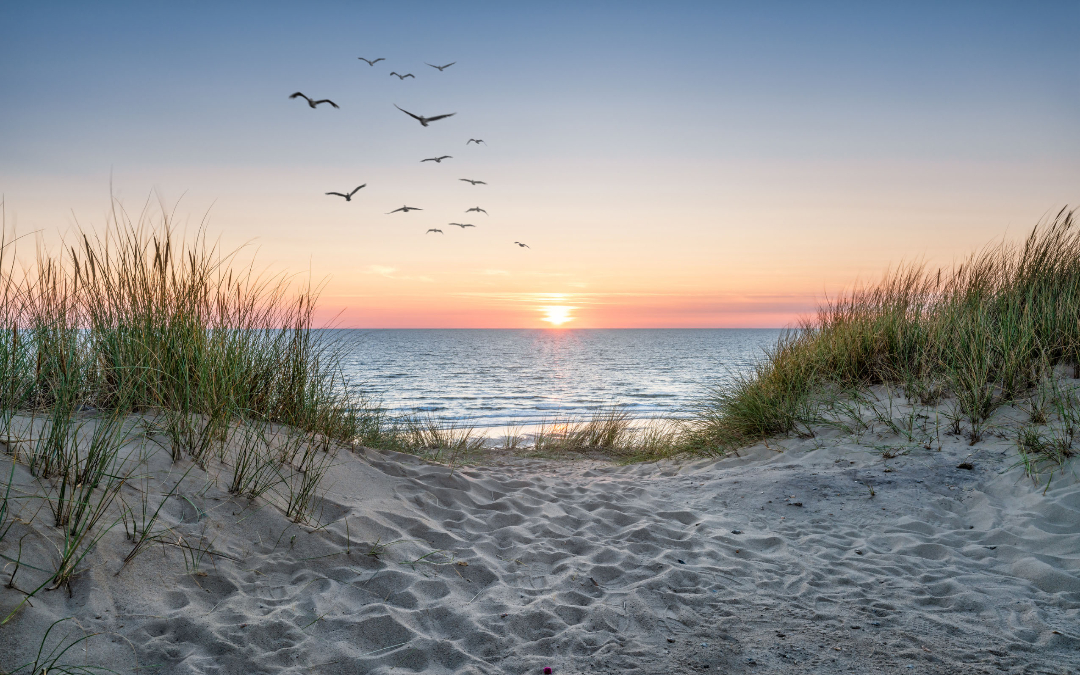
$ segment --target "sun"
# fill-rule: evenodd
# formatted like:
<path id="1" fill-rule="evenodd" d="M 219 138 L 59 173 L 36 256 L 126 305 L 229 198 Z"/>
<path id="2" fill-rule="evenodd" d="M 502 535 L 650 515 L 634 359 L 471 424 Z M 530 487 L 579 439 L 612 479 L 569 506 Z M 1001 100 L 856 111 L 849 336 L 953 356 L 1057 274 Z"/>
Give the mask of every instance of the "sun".
<path id="1" fill-rule="evenodd" d="M 570 314 L 573 308 L 569 306 L 544 306 L 539 309 L 546 315 L 543 320 L 555 326 L 560 326 L 574 319 Z"/>

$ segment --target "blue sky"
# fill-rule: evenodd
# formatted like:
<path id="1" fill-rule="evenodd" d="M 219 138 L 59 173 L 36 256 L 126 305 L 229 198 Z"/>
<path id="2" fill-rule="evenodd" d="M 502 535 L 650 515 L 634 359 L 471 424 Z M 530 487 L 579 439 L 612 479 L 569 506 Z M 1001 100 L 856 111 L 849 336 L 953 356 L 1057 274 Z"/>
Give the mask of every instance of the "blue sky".
<path id="1" fill-rule="evenodd" d="M 580 308 L 579 325 L 782 325 L 827 291 L 875 275 L 891 262 L 921 256 L 946 262 L 993 239 L 1028 229 L 1044 214 L 1080 198 L 1080 50 L 1074 37 L 1080 3 L 409 3 L 40 3 L 0 8 L 0 84 L 8 103 L 0 108 L 0 183 L 10 228 L 63 232 L 75 222 L 101 226 L 110 188 L 136 211 L 152 190 L 196 221 L 209 208 L 213 230 L 231 244 L 254 240 L 268 261 L 329 277 L 325 300 L 355 325 L 523 325 L 536 318 L 535 294 L 560 294 Z M 434 242 L 423 230 L 443 226 L 479 200 L 496 214 L 482 227 Z M 310 109 L 286 96 L 296 90 L 337 101 L 342 109 Z M 392 106 L 424 114 L 459 113 L 424 129 Z M 348 208 L 322 193 L 369 185 Z M 408 201 L 426 208 L 408 221 L 382 215 Z M 435 153 L 455 156 L 438 167 L 418 161 Z M 461 176 L 488 180 L 487 188 L 457 182 Z M 403 83 L 388 75 L 391 70 L 417 74 Z M 469 137 L 486 138 L 488 147 L 463 146 Z M 529 240 L 531 250 L 514 250 L 513 240 Z M 388 59 L 370 68 L 356 57 Z M 440 73 L 423 63 L 457 64 Z"/>

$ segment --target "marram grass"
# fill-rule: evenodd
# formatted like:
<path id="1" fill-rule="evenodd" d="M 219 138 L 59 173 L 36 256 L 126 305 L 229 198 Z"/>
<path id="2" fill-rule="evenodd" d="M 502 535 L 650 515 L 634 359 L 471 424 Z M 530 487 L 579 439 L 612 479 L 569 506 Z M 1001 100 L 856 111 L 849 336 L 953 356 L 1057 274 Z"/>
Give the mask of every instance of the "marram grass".
<path id="1" fill-rule="evenodd" d="M 237 252 L 223 252 L 199 230 L 193 238 L 179 242 L 166 213 L 155 225 L 145 213 L 134 224 L 122 210 L 114 210 L 114 218 L 101 235 L 82 232 L 60 251 L 39 250 L 35 265 L 16 268 L 14 244 L 5 242 L 0 252 L 0 436 L 8 433 L 13 412 L 36 409 L 61 420 L 86 407 L 102 410 L 162 410 L 175 459 L 185 452 L 201 464 L 227 430 L 230 419 L 251 418 L 293 426 L 335 440 L 352 441 L 359 427 L 356 407 L 336 382 L 339 375 L 335 346 L 318 337 L 312 326 L 317 289 L 307 286 L 295 290 L 287 277 L 259 274 L 250 265 L 238 266 Z M 62 443 L 64 430 L 57 428 L 52 444 Z"/>
<path id="2" fill-rule="evenodd" d="M 816 314 L 782 336 L 753 370 L 728 387 L 717 390 L 702 404 L 694 430 L 687 442 L 697 451 L 715 451 L 747 444 L 777 434 L 808 431 L 824 394 L 884 384 L 901 386 L 907 398 L 927 406 L 945 401 L 953 411 L 956 429 L 977 443 L 996 408 L 1031 394 L 1054 373 L 1054 366 L 1067 366 L 1080 376 L 1080 233 L 1072 212 L 1064 209 L 1040 224 L 1019 244 L 1004 242 L 986 247 L 952 269 L 931 270 L 920 264 L 903 265 L 887 273 L 880 283 L 855 290 L 821 306 Z"/>
<path id="3" fill-rule="evenodd" d="M 293 285 L 288 277 L 262 274 L 206 240 L 202 227 L 187 241 L 176 237 L 167 212 L 155 221 L 145 211 L 134 223 L 117 204 L 111 220 L 100 234 L 81 230 L 69 244 L 51 251 L 39 246 L 33 263 L 19 266 L 15 240 L 0 240 L 0 444 L 14 462 L 0 489 L 0 544 L 16 525 L 33 528 L 34 517 L 14 517 L 12 487 L 16 461 L 26 465 L 39 491 L 22 499 L 41 499 L 51 516 L 49 528 L 36 530 L 57 548 L 55 569 L 32 568 L 45 574 L 0 621 L 6 625 L 42 589 L 70 588 L 100 539 L 122 522 L 133 547 L 122 565 L 127 565 L 153 542 L 184 547 L 195 570 L 209 547 L 183 543 L 168 526 L 156 522 L 163 504 L 179 488 L 153 490 L 151 477 L 143 472 L 144 491 L 134 487 L 148 456 L 132 450 L 137 426 L 166 449 L 174 462 L 188 459 L 200 468 L 217 461 L 233 467 L 230 492 L 247 498 L 264 497 L 296 522 L 309 523 L 318 518 L 322 482 L 334 462 L 336 446 L 354 444 L 370 424 L 362 402 L 350 398 L 339 368 L 339 345 L 312 328 L 317 288 Z M 23 565 L 21 540 L 0 554 L 12 567 L 10 585 Z"/>

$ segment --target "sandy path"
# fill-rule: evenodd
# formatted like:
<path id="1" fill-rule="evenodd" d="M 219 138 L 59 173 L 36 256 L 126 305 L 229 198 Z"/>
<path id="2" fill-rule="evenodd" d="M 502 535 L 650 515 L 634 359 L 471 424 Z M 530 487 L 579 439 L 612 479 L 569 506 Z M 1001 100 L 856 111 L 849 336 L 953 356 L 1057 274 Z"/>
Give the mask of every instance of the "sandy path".
<path id="1" fill-rule="evenodd" d="M 291 524 L 272 508 L 233 499 L 206 480 L 169 504 L 171 520 L 236 558 L 202 563 L 205 576 L 187 574 L 178 552 L 163 549 L 146 554 L 116 577 L 116 563 L 100 564 L 77 581 L 71 599 L 61 591 L 46 593 L 0 634 L 0 650 L 26 651 L 50 620 L 74 615 L 85 629 L 101 633 L 79 657 L 126 672 L 151 666 L 158 673 L 535 673 L 550 665 L 555 673 L 830 672 L 1076 672 L 1080 667 L 1080 483 L 1073 476 L 1057 480 L 1044 495 L 1022 476 L 1006 441 L 985 442 L 970 471 L 954 468 L 971 451 L 962 440 L 943 438 L 943 451 L 921 451 L 885 462 L 870 447 L 827 433 L 815 439 L 771 442 L 725 460 L 616 467 L 600 463 L 524 460 L 454 471 L 396 454 L 343 455 L 322 513 L 328 527 L 312 532 Z M 128 545 L 120 535 L 102 542 L 102 559 L 122 558 Z M 0 593 L 1 609 L 12 605 L 15 595 Z M 368 555 L 376 541 L 386 545 L 378 557 Z"/>

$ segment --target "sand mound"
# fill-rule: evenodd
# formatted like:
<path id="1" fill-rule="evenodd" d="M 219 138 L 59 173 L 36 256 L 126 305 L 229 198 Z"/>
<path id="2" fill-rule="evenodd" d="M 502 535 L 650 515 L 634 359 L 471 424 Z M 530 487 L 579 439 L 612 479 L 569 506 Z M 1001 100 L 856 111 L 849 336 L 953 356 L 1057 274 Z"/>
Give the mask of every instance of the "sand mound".
<path id="1" fill-rule="evenodd" d="M 0 633 L 5 667 L 30 661 L 47 626 L 58 618 L 75 617 L 55 630 L 100 633 L 68 653 L 66 659 L 134 673 L 535 673 L 550 665 L 556 673 L 831 672 L 1077 672 L 1080 655 L 1080 482 L 1066 475 L 1044 492 L 1014 467 L 1016 453 L 1005 439 L 983 442 L 970 471 L 955 467 L 972 452 L 963 439 L 943 437 L 943 450 L 914 450 L 888 461 L 867 441 L 827 432 L 814 439 L 770 442 L 724 460 L 617 467 L 603 463 L 515 460 L 481 468 L 449 469 L 397 454 L 341 452 L 319 512 L 326 526 L 315 529 L 292 524 L 266 502 L 233 498 L 220 486 L 226 479 L 194 468 L 163 508 L 163 520 L 188 541 L 202 541 L 219 554 L 194 559 L 190 550 L 158 545 L 119 570 L 131 546 L 119 525 L 102 539 L 71 588 L 39 593 Z M 0 548 L 11 559 L 22 545 L 16 588 L 33 587 L 54 558 L 46 517 L 31 527 L 19 522 Z M 188 469 L 158 456 L 149 465 L 170 486 Z M 7 614 L 22 598 L 16 590 L 0 588 L 0 610 Z M 23 466 L 15 466 L 16 483 L 29 492 L 33 483 Z M 32 498 L 17 506 L 29 520 Z M 11 461 L 0 455 L 0 469 L 6 477 Z"/>

